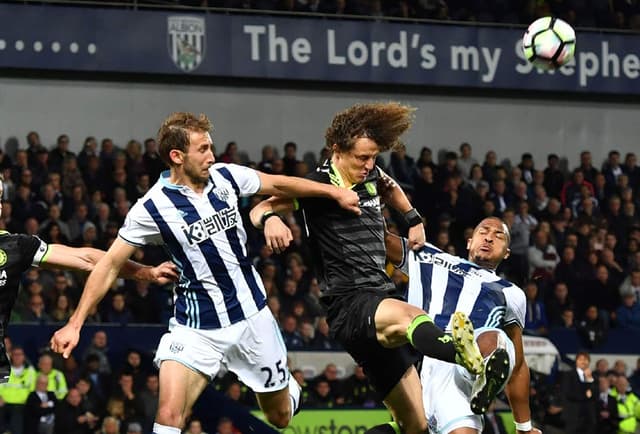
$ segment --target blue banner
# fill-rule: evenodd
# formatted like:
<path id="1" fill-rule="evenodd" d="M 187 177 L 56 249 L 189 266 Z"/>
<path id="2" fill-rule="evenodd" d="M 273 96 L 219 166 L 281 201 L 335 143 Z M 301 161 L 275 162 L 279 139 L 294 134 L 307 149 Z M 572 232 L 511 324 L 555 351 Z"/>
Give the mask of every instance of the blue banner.
<path id="1" fill-rule="evenodd" d="M 155 11 L 134 11 L 111 9 L 5 4 L 0 6 L 0 67 L 78 71 L 121 72 L 274 79 L 314 80 L 334 82 L 371 83 L 630 94 L 640 94 L 640 35 L 590 32 L 578 32 L 576 58 L 558 71 L 540 72 L 525 60 L 520 47 L 523 29 L 462 26 L 458 25 L 322 19 Z"/>

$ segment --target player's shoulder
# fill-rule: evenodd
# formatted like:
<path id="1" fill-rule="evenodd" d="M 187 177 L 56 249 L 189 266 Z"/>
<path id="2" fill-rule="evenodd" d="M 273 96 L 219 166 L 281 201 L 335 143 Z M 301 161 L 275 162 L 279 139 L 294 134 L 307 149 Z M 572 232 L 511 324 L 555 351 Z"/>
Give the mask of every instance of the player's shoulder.
<path id="1" fill-rule="evenodd" d="M 309 172 L 305 177 L 311 180 L 319 182 L 328 183 L 330 182 L 332 171 L 331 166 L 328 160 L 322 164 L 318 166 L 315 170 Z"/>

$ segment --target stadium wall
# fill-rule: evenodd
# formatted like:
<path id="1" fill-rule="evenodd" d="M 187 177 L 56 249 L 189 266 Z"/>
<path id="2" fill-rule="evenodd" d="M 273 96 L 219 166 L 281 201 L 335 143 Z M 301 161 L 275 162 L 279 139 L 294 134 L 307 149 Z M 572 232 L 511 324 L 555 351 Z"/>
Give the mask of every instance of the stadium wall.
<path id="1" fill-rule="evenodd" d="M 640 117 L 640 104 L 587 100 L 518 99 L 488 96 L 453 96 L 441 94 L 416 94 L 372 91 L 292 88 L 283 86 L 257 87 L 242 85 L 191 85 L 183 84 L 32 79 L 0 77 L 0 143 L 10 150 L 16 140 L 24 147 L 27 131 L 38 130 L 45 145 L 53 144 L 60 133 L 70 134 L 73 150 L 79 151 L 85 136 L 110 137 L 122 146 L 131 138 L 141 140 L 154 135 L 162 118 L 172 111 L 184 110 L 208 113 L 215 125 L 214 139 L 220 153 L 228 141 L 234 141 L 255 160 L 259 159 L 261 146 L 273 143 L 280 151 L 287 140 L 298 143 L 300 157 L 306 152 L 317 152 L 323 145 L 323 132 L 334 113 L 356 102 L 380 100 L 397 100 L 418 107 L 416 122 L 406 140 L 410 155 L 416 156 L 422 146 L 430 146 L 434 151 L 444 148 L 456 150 L 461 142 L 467 141 L 473 144 L 475 158 L 482 160 L 486 151 L 494 149 L 500 157 L 519 162 L 522 152 L 531 152 L 538 167 L 546 166 L 546 154 L 553 152 L 568 158 L 570 167 L 576 166 L 580 150 L 591 149 L 596 163 L 603 160 L 609 150 L 616 149 L 623 153 L 637 150 L 637 121 Z"/>

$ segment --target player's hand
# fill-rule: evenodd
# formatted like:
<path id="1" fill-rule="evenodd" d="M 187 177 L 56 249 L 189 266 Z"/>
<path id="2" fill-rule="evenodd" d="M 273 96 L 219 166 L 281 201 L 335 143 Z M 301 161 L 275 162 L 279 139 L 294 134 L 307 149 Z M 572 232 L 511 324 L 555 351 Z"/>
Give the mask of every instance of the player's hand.
<path id="1" fill-rule="evenodd" d="M 55 332 L 50 341 L 50 346 L 53 351 L 61 354 L 65 359 L 68 358 L 74 348 L 76 347 L 79 340 L 80 329 L 68 323 L 63 327 Z"/>
<path id="2" fill-rule="evenodd" d="M 292 233 L 288 226 L 280 219 L 282 218 L 270 218 L 266 220 L 264 228 L 264 234 L 267 247 L 271 249 L 275 253 L 281 253 L 287 248 L 293 239 Z"/>
<path id="3" fill-rule="evenodd" d="M 166 261 L 155 267 L 152 267 L 150 271 L 151 277 L 150 281 L 158 285 L 165 285 L 169 283 L 175 282 L 179 280 L 179 275 L 177 266 L 172 262 Z"/>
<path id="4" fill-rule="evenodd" d="M 360 215 L 361 211 L 359 207 L 359 199 L 358 194 L 354 191 L 350 189 L 337 187 L 337 190 L 335 199 L 341 207 L 356 214 L 356 215 Z"/>
<path id="5" fill-rule="evenodd" d="M 378 194 L 380 198 L 383 203 L 388 203 L 393 193 L 394 189 L 398 186 L 394 179 L 389 176 L 380 176 L 378 179 L 377 186 Z"/>
<path id="6" fill-rule="evenodd" d="M 421 223 L 409 228 L 408 235 L 408 247 L 412 250 L 417 250 L 421 248 L 425 245 L 426 241 L 425 233 L 424 224 Z"/>

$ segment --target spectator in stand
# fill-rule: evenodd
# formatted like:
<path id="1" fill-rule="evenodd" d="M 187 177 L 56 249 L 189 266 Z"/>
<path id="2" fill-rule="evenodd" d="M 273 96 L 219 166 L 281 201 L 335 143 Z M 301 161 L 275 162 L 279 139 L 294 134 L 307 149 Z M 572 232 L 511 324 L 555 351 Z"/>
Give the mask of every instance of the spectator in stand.
<path id="1" fill-rule="evenodd" d="M 129 175 L 130 179 L 135 179 L 142 173 L 146 172 L 146 170 L 143 158 L 142 148 L 142 144 L 136 140 L 130 140 L 127 144 L 125 148 L 126 166 L 126 173 Z"/>
<path id="2" fill-rule="evenodd" d="M 639 332 L 640 330 L 640 305 L 637 301 L 635 294 L 631 293 L 627 293 L 622 296 L 622 304 L 616 309 L 615 314 L 617 326 L 620 328 L 632 331 Z"/>
<path id="3" fill-rule="evenodd" d="M 88 166 L 88 162 L 91 157 L 98 157 L 97 150 L 97 142 L 94 136 L 90 136 L 85 138 L 82 149 L 78 155 L 77 160 L 78 166 L 82 172 L 86 171 Z"/>
<path id="4" fill-rule="evenodd" d="M 114 143 L 111 138 L 104 138 L 101 142 L 101 147 L 99 155 L 100 161 L 100 165 L 105 173 L 112 173 L 113 171 L 114 160 L 116 155 L 120 150 Z"/>
<path id="5" fill-rule="evenodd" d="M 28 163 L 30 166 L 33 165 L 36 159 L 36 155 L 39 150 L 46 149 L 42 144 L 38 132 L 32 131 L 27 134 L 26 140 L 27 142 L 27 148 L 25 152 L 28 157 Z"/>
<path id="6" fill-rule="evenodd" d="M 68 296 L 64 294 L 59 294 L 56 298 L 54 302 L 53 308 L 50 314 L 52 321 L 59 322 L 67 321 L 73 312 L 74 309 L 70 301 Z"/>
<path id="7" fill-rule="evenodd" d="M 626 294 L 632 294 L 636 296 L 636 299 L 640 300 L 640 269 L 632 269 L 629 274 L 620 285 L 619 290 L 620 295 L 623 296 Z"/>
<path id="8" fill-rule="evenodd" d="M 640 388 L 640 356 L 636 361 L 636 366 L 634 370 L 628 380 L 631 387 L 634 392 L 637 396 L 640 396 L 639 394 Z"/>
<path id="9" fill-rule="evenodd" d="M 565 283 L 569 291 L 571 298 L 575 298 L 581 288 L 582 283 L 585 277 L 586 271 L 583 262 L 576 258 L 576 252 L 574 247 L 568 245 L 563 248 L 562 257 L 555 269 L 554 274 L 555 281 Z"/>
<path id="10" fill-rule="evenodd" d="M 493 183 L 496 177 L 497 165 L 497 156 L 494 150 L 489 150 L 485 155 L 485 159 L 482 166 L 483 177 L 488 183 Z"/>
<path id="11" fill-rule="evenodd" d="M 217 428 L 216 434 L 233 434 L 233 426 L 231 420 L 223 416 L 218 423 Z M 200 420 L 196 419 L 191 419 L 187 426 L 187 429 L 184 434 L 208 434 L 202 430 L 202 426 Z"/>
<path id="12" fill-rule="evenodd" d="M 133 382 L 133 387 L 135 391 L 139 391 L 143 389 L 147 380 L 147 373 L 142 364 L 142 354 L 137 350 L 131 349 L 127 351 L 126 359 L 122 368 L 121 372 L 132 376 Z"/>
<path id="13" fill-rule="evenodd" d="M 111 395 L 110 400 L 122 401 L 124 408 L 124 415 L 123 420 L 125 423 L 145 421 L 144 406 L 137 391 L 134 386 L 133 376 L 127 372 L 122 372 L 119 376 L 117 384 L 114 386 L 114 390 Z"/>
<path id="14" fill-rule="evenodd" d="M 57 137 L 56 143 L 56 147 L 49 152 L 48 163 L 50 171 L 53 172 L 62 173 L 62 168 L 64 160 L 69 156 L 75 156 L 75 154 L 68 149 L 70 141 L 68 135 L 64 134 Z"/>
<path id="15" fill-rule="evenodd" d="M 436 219 L 437 208 L 433 205 L 436 203 L 438 192 L 434 177 L 434 169 L 426 163 L 420 170 L 414 181 L 414 205 L 420 214 L 424 216 L 428 222 Z"/>
<path id="16" fill-rule="evenodd" d="M 526 311 L 524 332 L 527 334 L 539 336 L 545 336 L 548 331 L 548 324 L 545 306 L 543 302 L 537 299 L 538 293 L 538 287 L 535 281 L 528 281 L 524 289 L 526 297 Z"/>
<path id="17" fill-rule="evenodd" d="M 120 429 L 121 421 L 117 418 L 113 416 L 108 416 L 103 419 L 101 430 L 100 429 L 100 434 L 120 434 Z"/>
<path id="18" fill-rule="evenodd" d="M 294 142 L 288 142 L 284 144 L 284 154 L 282 158 L 283 166 L 284 164 L 283 170 L 284 174 L 288 176 L 295 176 L 297 166 L 299 162 L 296 155 L 297 151 L 297 144 Z"/>
<path id="19" fill-rule="evenodd" d="M 573 303 L 569 295 L 569 291 L 567 285 L 561 281 L 555 282 L 553 294 L 550 299 L 545 303 L 548 321 L 550 327 L 566 327 L 566 324 L 563 318 L 563 313 L 567 310 L 573 310 Z"/>
<path id="20" fill-rule="evenodd" d="M 82 404 L 82 397 L 77 388 L 70 389 L 66 399 L 57 406 L 55 418 L 55 434 L 88 434 L 94 432 L 99 418 L 85 409 Z"/>
<path id="21" fill-rule="evenodd" d="M 622 166 L 620 164 L 620 154 L 617 150 L 613 150 L 608 153 L 608 157 L 607 161 L 603 164 L 602 171 L 605 178 L 606 184 L 606 191 L 610 194 L 614 194 L 616 190 L 617 181 L 619 176 L 623 174 Z"/>
<path id="22" fill-rule="evenodd" d="M 461 171 L 462 175 L 465 179 L 465 182 L 469 184 L 473 189 L 477 189 L 477 187 L 481 181 L 486 183 L 482 176 L 482 169 L 480 165 L 476 163 L 471 166 L 469 173 L 465 173 Z"/>
<path id="23" fill-rule="evenodd" d="M 565 416 L 567 434 L 596 434 L 596 401 L 598 394 L 598 385 L 594 380 L 590 366 L 590 355 L 586 352 L 582 351 L 577 353 L 575 363 L 575 369 L 566 372 L 562 379 L 562 389 L 565 400 L 563 412 Z"/>
<path id="24" fill-rule="evenodd" d="M 105 412 L 104 400 L 94 390 L 92 381 L 87 377 L 81 376 L 76 383 L 76 389 L 80 392 L 83 408 L 88 412 L 100 418 Z"/>
<path id="25" fill-rule="evenodd" d="M 601 375 L 596 378 L 598 382 L 598 395 L 596 407 L 596 433 L 601 434 L 617 434 L 619 418 L 617 404 L 615 397 L 610 394 L 611 385 L 609 379 L 606 375 Z"/>
<path id="26" fill-rule="evenodd" d="M 504 179 L 496 179 L 493 183 L 493 191 L 489 194 L 489 198 L 493 203 L 496 211 L 500 216 L 505 210 L 505 209 L 513 205 L 513 196 L 509 194 L 506 189 L 506 185 Z M 528 211 L 528 204 L 525 202 L 521 202 L 526 204 Z"/>
<path id="27" fill-rule="evenodd" d="M 28 305 L 28 309 L 21 316 L 22 322 L 34 322 L 40 324 L 51 322 L 51 318 L 45 310 L 45 305 L 44 300 L 42 296 L 38 294 L 32 294 L 29 298 Z"/>
<path id="28" fill-rule="evenodd" d="M 341 349 L 338 343 L 331 339 L 330 336 L 329 326 L 327 322 L 326 317 L 319 317 L 317 321 L 316 331 L 314 336 L 314 340 L 312 344 L 313 349 L 324 350 L 337 350 Z"/>
<path id="29" fill-rule="evenodd" d="M 47 384 L 49 380 L 46 374 L 42 374 L 37 377 L 35 390 L 29 394 L 25 408 L 25 415 L 24 432 L 31 434 L 54 434 L 56 404 L 58 400 L 55 393 L 48 388 Z"/>
<path id="30" fill-rule="evenodd" d="M 159 381 L 158 374 L 154 372 L 147 375 L 145 385 L 145 387 L 140 391 L 139 396 L 144 416 L 143 424 L 144 432 L 148 433 L 152 431 L 154 419 L 158 408 L 159 392 Z"/>
<path id="31" fill-rule="evenodd" d="M 66 379 L 63 373 L 59 370 L 53 367 L 53 359 L 51 355 L 45 353 L 39 357 L 38 366 L 38 375 L 46 377 L 48 382 L 47 389 L 48 391 L 53 392 L 58 400 L 64 399 L 68 392 L 68 389 Z"/>
<path id="32" fill-rule="evenodd" d="M 261 160 L 258 164 L 257 169 L 263 172 L 271 174 L 273 173 L 273 162 L 276 157 L 275 148 L 271 145 L 266 145 L 262 147 L 261 156 Z"/>
<path id="33" fill-rule="evenodd" d="M 121 292 L 116 292 L 111 298 L 110 306 L 105 315 L 105 321 L 118 324 L 125 325 L 133 322 L 133 317 L 128 307 L 127 307 L 124 294 Z"/>
<path id="34" fill-rule="evenodd" d="M 333 398 L 331 389 L 328 381 L 324 379 L 320 379 L 315 382 L 312 392 L 310 394 L 308 401 L 302 404 L 312 408 L 333 408 L 337 406 L 335 399 Z"/>
<path id="35" fill-rule="evenodd" d="M 606 339 L 608 331 L 608 319 L 603 317 L 595 305 L 591 305 L 585 310 L 583 318 L 579 322 L 576 328 L 583 344 L 589 348 L 596 348 L 602 344 Z"/>
<path id="36" fill-rule="evenodd" d="M 560 168 L 560 162 L 559 157 L 555 154 L 549 154 L 547 158 L 547 166 L 544 170 L 544 181 L 543 185 L 548 195 L 551 197 L 559 199 L 564 183 L 564 175 Z"/>
<path id="37" fill-rule="evenodd" d="M 407 155 L 406 149 L 406 145 L 401 145 L 390 153 L 390 162 L 388 167 L 389 175 L 393 177 L 405 191 L 409 190 L 409 191 L 413 190 L 413 180 L 415 172 L 415 163 L 413 158 Z"/>
<path id="38" fill-rule="evenodd" d="M 460 155 L 457 161 L 457 165 L 463 179 L 467 180 L 470 176 L 472 172 L 472 167 L 478 165 L 479 169 L 478 161 L 472 156 L 472 148 L 470 144 L 464 141 L 459 148 Z M 480 174 L 482 173 L 480 169 Z"/>
<path id="39" fill-rule="evenodd" d="M 583 170 L 579 168 L 573 171 L 572 179 L 566 182 L 565 183 L 562 189 L 560 197 L 563 206 L 568 207 L 576 200 L 580 198 L 580 190 L 583 185 L 587 187 L 592 196 L 594 196 L 594 189 L 593 184 L 585 180 Z"/>
<path id="40" fill-rule="evenodd" d="M 625 161 L 622 167 L 623 172 L 629 177 L 629 184 L 637 189 L 640 184 L 640 167 L 638 167 L 636 154 L 632 152 L 628 152 L 625 156 Z"/>
<path id="41" fill-rule="evenodd" d="M 156 141 L 154 138 L 147 138 L 144 142 L 145 151 L 142 158 L 146 173 L 149 173 L 150 180 L 153 184 L 157 180 L 161 172 L 166 169 L 166 166 L 160 157 Z"/>
<path id="42" fill-rule="evenodd" d="M 416 162 L 416 169 L 419 171 L 426 166 L 430 167 L 432 169 L 432 173 L 434 176 L 437 170 L 437 165 L 433 162 L 432 155 L 432 150 L 427 147 L 422 147 L 417 161 Z"/>
<path id="43" fill-rule="evenodd" d="M 452 177 L 460 177 L 460 171 L 457 165 L 457 154 L 454 152 L 446 152 L 444 158 L 444 162 L 440 165 L 438 167 L 436 174 L 436 183 L 439 189 L 443 188 L 447 185 L 447 181 Z"/>
<path id="44" fill-rule="evenodd" d="M 615 311 L 620 303 L 620 298 L 617 284 L 611 278 L 607 266 L 599 263 L 596 267 L 595 279 L 591 279 L 585 282 L 584 287 L 584 291 L 582 295 L 578 300 L 581 306 L 595 305 L 604 310 L 603 316 Z"/>
<path id="45" fill-rule="evenodd" d="M 543 298 L 547 295 L 554 278 L 554 272 L 560 260 L 559 256 L 554 245 L 550 243 L 549 234 L 542 230 L 538 229 L 534 235 L 534 244 L 527 249 L 527 256 L 529 264 L 529 277 L 538 281 L 538 285 Z"/>
<path id="46" fill-rule="evenodd" d="M 35 387 L 37 375 L 35 369 L 27 362 L 23 348 L 19 346 L 12 346 L 10 352 L 11 368 L 11 372 L 7 383 L 0 384 L 0 398 L 3 402 L 1 415 L 3 419 L 0 423 L 1 426 L 7 426 L 9 432 L 17 434 L 22 434 L 23 432 L 25 406 L 28 396 Z"/>
<path id="47" fill-rule="evenodd" d="M 302 338 L 297 330 L 298 326 L 296 318 L 290 314 L 286 314 L 281 323 L 281 331 L 284 342 L 288 350 L 300 350 L 304 348 L 304 344 Z"/>
<path id="48" fill-rule="evenodd" d="M 83 359 L 87 362 L 88 356 L 93 354 L 97 356 L 99 365 L 97 371 L 102 374 L 111 374 L 111 368 L 108 356 L 108 337 L 105 331 L 99 330 L 94 333 L 91 343 L 84 352 Z"/>
<path id="49" fill-rule="evenodd" d="M 619 374 L 615 386 L 615 395 L 617 403 L 618 415 L 618 434 L 634 434 L 638 425 L 637 418 L 640 405 L 640 400 L 630 389 L 627 377 L 623 374 Z"/>
<path id="50" fill-rule="evenodd" d="M 380 398 L 371 385 L 365 374 L 363 369 L 360 365 L 356 365 L 353 374 L 344 380 L 342 387 L 345 395 L 345 405 L 350 406 L 368 408 L 381 407 L 382 405 Z"/>
<path id="51" fill-rule="evenodd" d="M 582 151 L 580 154 L 580 164 L 578 168 L 583 171 L 584 178 L 588 183 L 594 184 L 597 176 L 600 172 L 593 166 L 592 159 L 592 155 L 590 151 Z"/>

